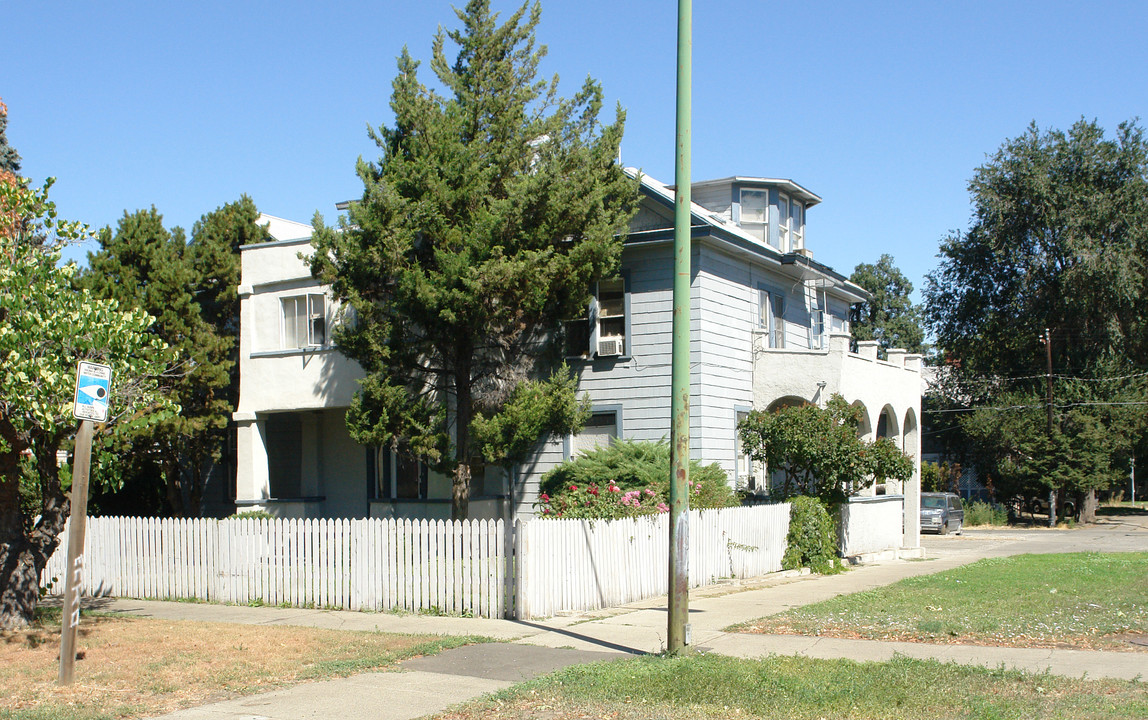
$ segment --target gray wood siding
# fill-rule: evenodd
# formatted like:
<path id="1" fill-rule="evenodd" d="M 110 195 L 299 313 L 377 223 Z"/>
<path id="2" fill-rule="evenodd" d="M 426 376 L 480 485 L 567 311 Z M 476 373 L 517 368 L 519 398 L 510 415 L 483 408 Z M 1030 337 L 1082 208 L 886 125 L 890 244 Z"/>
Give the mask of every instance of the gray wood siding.
<path id="1" fill-rule="evenodd" d="M 734 449 L 735 407 L 752 405 L 752 330 L 756 323 L 757 292 L 753 269 L 743 260 L 735 258 L 707 245 L 703 245 L 696 264 L 700 315 L 695 342 L 699 358 L 691 400 L 691 455 L 706 463 L 717 462 L 733 479 L 734 473 Z"/>
<path id="2" fill-rule="evenodd" d="M 708 186 L 704 188 L 694 188 L 691 193 L 691 201 L 728 220 L 733 221 L 732 196 L 733 191 L 730 184 L 716 186 Z"/>
<path id="3" fill-rule="evenodd" d="M 672 228 L 675 224 L 671 210 L 663 212 L 661 207 L 655 208 L 648 204 L 643 204 L 630 223 L 630 232 Z"/>

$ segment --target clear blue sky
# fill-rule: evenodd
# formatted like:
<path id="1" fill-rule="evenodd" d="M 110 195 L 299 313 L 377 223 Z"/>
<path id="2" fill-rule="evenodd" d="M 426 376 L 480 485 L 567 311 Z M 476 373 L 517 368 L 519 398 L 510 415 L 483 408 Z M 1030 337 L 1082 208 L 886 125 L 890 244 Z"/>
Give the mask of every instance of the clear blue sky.
<path id="1" fill-rule="evenodd" d="M 818 259 L 844 272 L 889 252 L 918 288 L 935 264 L 938 241 L 950 230 L 967 228 L 970 212 L 966 183 L 986 156 L 1034 121 L 1042 128 L 1065 128 L 1083 116 L 1112 130 L 1123 120 L 1148 114 L 1148 2 L 773 2 L 728 0 L 694 5 L 694 180 L 739 174 L 791 178 L 824 198 L 808 215 L 808 244 Z M 395 2 L 144 2 L 63 0 L 52 3 L 0 0 L 0 95 L 9 107 L 8 141 L 21 153 L 25 176 L 59 178 L 53 193 L 64 216 L 98 227 L 116 223 L 124 212 L 155 205 L 170 226 L 189 228 L 203 214 L 246 193 L 269 214 L 308 222 L 316 209 L 332 222 L 336 203 L 362 194 L 353 169 L 357 156 L 378 157 L 365 128 L 390 123 L 389 86 L 402 45 L 425 62 L 436 26 L 457 24 L 447 1 Z M 544 3 L 539 40 L 550 48 L 542 71 L 560 74 L 567 95 L 589 74 L 602 82 L 610 103 L 621 102 L 628 113 L 622 160 L 665 182 L 673 181 L 676 3 L 663 0 L 552 0 Z M 517 5 L 497 0 L 494 7 L 505 14 Z"/>

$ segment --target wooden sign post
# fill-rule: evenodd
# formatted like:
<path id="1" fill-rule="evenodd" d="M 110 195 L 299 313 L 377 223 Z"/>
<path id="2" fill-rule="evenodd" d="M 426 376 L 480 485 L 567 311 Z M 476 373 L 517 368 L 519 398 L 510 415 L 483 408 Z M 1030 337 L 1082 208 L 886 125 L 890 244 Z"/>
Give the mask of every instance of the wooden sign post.
<path id="1" fill-rule="evenodd" d="M 77 632 L 79 624 L 83 569 L 83 553 L 86 529 L 86 510 L 90 469 L 90 460 L 93 425 L 91 421 L 83 420 L 80 424 L 76 439 L 71 492 L 71 510 L 67 557 L 64 604 L 61 615 L 61 628 L 59 684 L 68 685 L 74 681 L 75 651 Z"/>
<path id="2" fill-rule="evenodd" d="M 107 422 L 111 374 L 110 366 L 81 362 L 78 367 L 75 399 L 73 415 L 81 421 L 76 435 L 70 503 L 70 526 L 68 539 L 64 605 L 61 614 L 61 628 L 59 684 L 68 685 L 74 681 L 77 630 L 79 623 L 82 591 L 83 563 L 91 452 L 94 422 Z"/>

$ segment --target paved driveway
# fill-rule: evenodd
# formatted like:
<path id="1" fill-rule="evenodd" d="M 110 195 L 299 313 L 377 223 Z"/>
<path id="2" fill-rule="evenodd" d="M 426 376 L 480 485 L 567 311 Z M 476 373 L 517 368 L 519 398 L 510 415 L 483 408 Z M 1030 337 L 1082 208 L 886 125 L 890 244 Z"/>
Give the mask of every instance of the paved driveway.
<path id="1" fill-rule="evenodd" d="M 985 556 L 1004 556 L 1023 553 L 1054 553 L 1096 551 L 1107 552 L 1148 552 L 1148 512 L 1139 515 L 1101 516 L 1095 524 L 1077 527 L 1071 530 L 1060 528 L 965 528 L 961 536 L 922 535 L 921 539 L 929 557 L 936 558 L 972 552 Z"/>

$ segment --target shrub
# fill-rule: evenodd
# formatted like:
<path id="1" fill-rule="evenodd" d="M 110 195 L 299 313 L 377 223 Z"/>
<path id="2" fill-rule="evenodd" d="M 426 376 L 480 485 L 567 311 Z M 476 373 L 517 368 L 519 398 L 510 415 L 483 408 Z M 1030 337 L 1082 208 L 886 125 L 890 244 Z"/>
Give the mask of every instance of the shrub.
<path id="1" fill-rule="evenodd" d="M 1008 509 L 1003 505 L 987 503 L 982 501 L 975 501 L 965 505 L 965 524 L 970 526 L 985 525 L 1006 525 L 1008 521 Z"/>
<path id="2" fill-rule="evenodd" d="M 535 505 L 543 516 L 555 517 L 612 518 L 637 516 L 667 511 L 668 507 L 670 464 L 670 448 L 667 442 L 629 441 L 621 440 L 588 451 L 552 469 L 541 478 L 539 501 Z M 703 465 L 694 459 L 690 461 L 690 508 L 728 507 L 737 504 L 737 499 L 729 485 L 726 473 L 716 464 Z"/>
<path id="3" fill-rule="evenodd" d="M 783 568 L 792 570 L 808 567 L 815 572 L 823 574 L 833 574 L 841 571 L 842 567 L 837 552 L 837 536 L 836 525 L 826 507 L 816 498 L 807 496 L 798 496 L 789 500 L 791 509 L 786 549 L 782 561 Z"/>
<path id="4" fill-rule="evenodd" d="M 239 512 L 228 517 L 227 519 L 243 519 L 266 520 L 273 520 L 277 518 L 267 511 L 261 510 L 250 510 Z"/>

